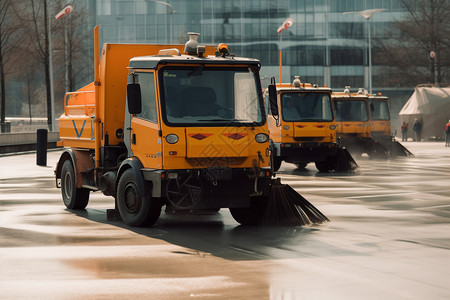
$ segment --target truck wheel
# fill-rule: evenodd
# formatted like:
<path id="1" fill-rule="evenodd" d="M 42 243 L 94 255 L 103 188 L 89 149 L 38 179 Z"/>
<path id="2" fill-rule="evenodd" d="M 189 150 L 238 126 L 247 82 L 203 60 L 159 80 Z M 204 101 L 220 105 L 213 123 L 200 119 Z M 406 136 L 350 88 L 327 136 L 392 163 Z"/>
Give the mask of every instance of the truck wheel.
<path id="1" fill-rule="evenodd" d="M 158 199 L 149 197 L 150 196 L 143 197 L 140 192 L 137 185 L 135 176 L 132 169 L 129 169 L 124 172 L 119 181 L 117 191 L 117 203 L 120 214 L 123 220 L 127 225 L 134 226 L 150 226 L 156 223 L 161 213 L 161 205 Z"/>
<path id="2" fill-rule="evenodd" d="M 267 204 L 266 197 L 259 197 L 251 200 L 251 207 L 241 208 L 230 208 L 230 212 L 234 219 L 239 223 L 243 225 L 257 225 L 261 219 Z"/>
<path id="3" fill-rule="evenodd" d="M 61 188 L 62 196 L 65 206 L 69 209 L 84 209 L 87 205 L 89 201 L 90 190 L 83 188 L 76 188 L 74 169 L 71 160 L 66 160 L 62 166 L 61 175 Z"/>

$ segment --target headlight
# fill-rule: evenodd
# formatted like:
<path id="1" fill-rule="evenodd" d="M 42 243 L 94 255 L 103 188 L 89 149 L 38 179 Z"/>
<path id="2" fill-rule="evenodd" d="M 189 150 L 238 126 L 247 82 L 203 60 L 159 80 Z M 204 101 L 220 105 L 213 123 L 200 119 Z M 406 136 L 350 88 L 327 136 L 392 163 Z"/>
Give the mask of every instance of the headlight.
<path id="1" fill-rule="evenodd" d="M 255 138 L 256 142 L 260 143 L 264 143 L 268 141 L 269 137 L 267 134 L 263 133 L 260 133 L 255 136 Z"/>
<path id="2" fill-rule="evenodd" d="M 336 126 L 335 125 L 331 125 L 328 127 L 332 130 L 336 129 Z"/>
<path id="3" fill-rule="evenodd" d="M 284 130 L 288 130 L 291 128 L 287 125 L 284 125 L 283 128 Z"/>
<path id="4" fill-rule="evenodd" d="M 177 135 L 175 134 L 170 134 L 168 135 L 167 135 L 165 139 L 166 139 L 167 143 L 172 144 L 173 144 L 177 143 L 179 139 Z"/>

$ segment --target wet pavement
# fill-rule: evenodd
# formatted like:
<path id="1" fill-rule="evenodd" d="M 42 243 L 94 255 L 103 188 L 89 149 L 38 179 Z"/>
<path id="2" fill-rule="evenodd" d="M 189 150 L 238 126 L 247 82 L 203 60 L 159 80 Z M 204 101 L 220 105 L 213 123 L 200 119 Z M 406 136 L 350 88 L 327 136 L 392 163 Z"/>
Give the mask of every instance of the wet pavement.
<path id="1" fill-rule="evenodd" d="M 366 157 L 358 157 L 359 171 L 354 174 L 322 174 L 311 164 L 302 172 L 293 165 L 283 163 L 279 176 L 323 212 L 332 221 L 326 224 L 292 228 L 238 226 L 226 208 L 213 215 L 188 215 L 168 216 L 163 213 L 157 224 L 150 228 L 132 228 L 119 221 L 107 221 L 105 210 L 114 207 L 113 199 L 94 192 L 86 210 L 76 212 L 65 209 L 53 177 L 53 168 L 59 156 L 60 151 L 48 152 L 48 167 L 37 167 L 34 153 L 0 157 L 0 299 L 119 299 L 137 297 L 148 299 L 450 299 L 450 271 L 450 148 L 445 148 L 443 142 L 403 143 L 416 157 L 385 161 L 371 160 Z"/>

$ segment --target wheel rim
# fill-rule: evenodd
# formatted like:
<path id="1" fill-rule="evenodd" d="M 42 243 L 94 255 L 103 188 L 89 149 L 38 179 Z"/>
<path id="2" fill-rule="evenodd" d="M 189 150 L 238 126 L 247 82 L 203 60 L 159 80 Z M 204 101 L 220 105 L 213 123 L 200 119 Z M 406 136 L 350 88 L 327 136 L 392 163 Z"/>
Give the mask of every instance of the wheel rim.
<path id="1" fill-rule="evenodd" d="M 71 197 L 72 197 L 73 191 L 72 177 L 70 173 L 71 172 L 66 172 L 64 176 L 64 195 L 65 200 L 70 201 Z"/>
<path id="2" fill-rule="evenodd" d="M 136 187 L 133 183 L 129 183 L 126 187 L 125 189 L 124 196 L 124 203 L 126 208 L 129 213 L 133 214 L 137 214 L 139 211 L 142 203 L 141 198 L 138 191 Z"/>

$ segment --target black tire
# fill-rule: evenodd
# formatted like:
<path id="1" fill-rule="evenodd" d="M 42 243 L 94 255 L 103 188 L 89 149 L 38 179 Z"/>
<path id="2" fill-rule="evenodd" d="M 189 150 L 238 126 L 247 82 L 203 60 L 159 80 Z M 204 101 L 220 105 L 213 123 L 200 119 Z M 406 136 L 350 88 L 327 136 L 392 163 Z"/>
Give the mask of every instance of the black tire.
<path id="1" fill-rule="evenodd" d="M 129 169 L 124 172 L 119 181 L 117 191 L 117 201 L 119 212 L 123 221 L 128 225 L 140 227 L 143 226 L 150 226 L 156 223 L 161 213 L 161 203 L 159 199 L 141 195 L 136 182 L 137 182 L 134 173 L 132 169 Z"/>
<path id="2" fill-rule="evenodd" d="M 230 208 L 230 212 L 234 219 L 239 223 L 243 225 L 257 225 L 260 221 L 265 211 L 267 204 L 267 198 L 263 197 L 258 197 L 251 200 L 251 207 L 241 208 Z"/>
<path id="3" fill-rule="evenodd" d="M 89 201 L 90 190 L 83 188 L 76 188 L 74 168 L 72 163 L 70 160 L 66 160 L 63 164 L 61 171 L 61 190 L 63 201 L 65 205 L 68 209 L 73 209 L 75 210 L 80 209 L 84 209 L 87 205 Z"/>
<path id="4" fill-rule="evenodd" d="M 308 163 L 304 162 L 300 163 L 296 163 L 294 164 L 298 167 L 297 168 L 302 170 L 305 169 Z"/>

